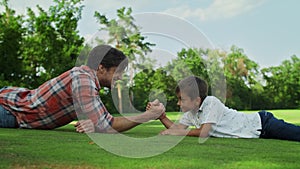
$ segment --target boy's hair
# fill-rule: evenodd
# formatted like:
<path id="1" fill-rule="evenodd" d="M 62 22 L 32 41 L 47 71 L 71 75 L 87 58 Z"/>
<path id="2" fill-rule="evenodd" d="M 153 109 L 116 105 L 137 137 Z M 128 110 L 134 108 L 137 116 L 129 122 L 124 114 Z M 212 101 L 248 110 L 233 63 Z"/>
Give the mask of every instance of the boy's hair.
<path id="1" fill-rule="evenodd" d="M 128 64 L 128 60 L 124 53 L 108 45 L 99 45 L 95 47 L 90 51 L 88 60 L 87 65 L 88 66 L 93 69 L 97 71 L 98 67 L 100 64 L 104 66 L 104 67 L 108 69 L 112 67 L 118 67 L 120 64 L 120 70 L 124 70 L 127 66 Z"/>
<path id="2" fill-rule="evenodd" d="M 176 88 L 176 94 L 180 93 L 178 92 L 182 92 L 184 93 L 192 99 L 195 99 L 196 97 L 200 97 L 202 101 L 205 99 L 208 94 L 208 86 L 205 80 L 200 79 L 199 77 L 194 76 L 190 76 L 185 78 L 179 82 Z"/>

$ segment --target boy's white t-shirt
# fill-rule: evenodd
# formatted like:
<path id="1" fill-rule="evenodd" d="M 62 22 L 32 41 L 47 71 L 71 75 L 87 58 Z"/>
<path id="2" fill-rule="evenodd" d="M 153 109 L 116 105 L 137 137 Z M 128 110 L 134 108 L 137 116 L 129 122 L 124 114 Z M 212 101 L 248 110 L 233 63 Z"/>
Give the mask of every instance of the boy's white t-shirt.
<path id="1" fill-rule="evenodd" d="M 262 132 L 258 131 L 262 129 L 261 120 L 259 114 L 257 113 L 246 114 L 227 107 L 223 104 L 220 100 L 213 96 L 207 96 L 204 100 L 200 108 L 199 107 L 199 112 L 195 113 L 189 112 L 184 113 L 182 117 L 180 118 L 179 123 L 188 126 L 194 126 L 199 129 L 201 125 L 207 123 L 212 123 L 212 129 L 210 132 L 210 136 L 216 137 L 233 138 L 258 138 Z"/>

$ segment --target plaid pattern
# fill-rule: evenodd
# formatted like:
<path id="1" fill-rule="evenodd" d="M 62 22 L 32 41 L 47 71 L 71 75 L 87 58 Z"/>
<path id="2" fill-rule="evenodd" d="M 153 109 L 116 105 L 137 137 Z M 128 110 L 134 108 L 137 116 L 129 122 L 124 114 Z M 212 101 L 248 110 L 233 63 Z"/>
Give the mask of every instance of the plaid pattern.
<path id="1" fill-rule="evenodd" d="M 15 115 L 21 129 L 22 128 L 53 129 L 67 124 L 76 119 L 91 119 L 96 127 L 96 131 L 102 131 L 111 126 L 114 117 L 109 114 L 101 100 L 99 95 L 100 85 L 95 71 L 86 66 L 82 66 L 80 67 L 75 67 L 57 77 L 46 82 L 36 89 L 30 90 L 24 88 L 6 87 L 0 90 L 0 104 L 14 115 Z"/>

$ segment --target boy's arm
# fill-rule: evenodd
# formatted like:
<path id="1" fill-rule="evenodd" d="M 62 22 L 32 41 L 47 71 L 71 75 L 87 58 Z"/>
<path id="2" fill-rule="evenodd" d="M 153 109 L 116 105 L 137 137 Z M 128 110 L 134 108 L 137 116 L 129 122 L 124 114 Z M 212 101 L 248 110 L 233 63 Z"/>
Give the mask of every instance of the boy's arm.
<path id="1" fill-rule="evenodd" d="M 163 113 L 162 116 L 159 117 L 159 119 L 164 126 L 168 129 L 186 129 L 188 126 L 181 124 L 176 124 L 167 117 L 165 113 Z"/>
<path id="2" fill-rule="evenodd" d="M 159 134 L 164 135 L 175 135 L 182 136 L 186 135 L 189 136 L 200 137 L 205 138 L 209 136 L 209 133 L 211 129 L 211 123 L 205 123 L 207 124 L 202 124 L 200 128 L 196 129 L 175 129 L 171 128 L 163 131 Z"/>
<path id="3" fill-rule="evenodd" d="M 158 118 L 164 126 L 168 129 L 170 128 L 175 129 L 186 129 L 188 126 L 180 124 L 176 124 L 167 117 L 165 112 Z M 149 110 L 151 108 L 152 102 L 148 102 L 147 107 L 146 105 L 146 110 Z"/>

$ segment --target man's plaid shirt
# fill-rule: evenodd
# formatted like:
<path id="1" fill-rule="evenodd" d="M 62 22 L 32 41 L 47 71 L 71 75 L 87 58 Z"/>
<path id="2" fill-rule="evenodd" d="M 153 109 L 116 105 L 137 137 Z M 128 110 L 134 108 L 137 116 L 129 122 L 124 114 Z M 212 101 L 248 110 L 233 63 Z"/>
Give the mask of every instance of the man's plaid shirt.
<path id="1" fill-rule="evenodd" d="M 0 105 L 15 115 L 20 128 L 27 128 L 50 129 L 56 128 L 67 124 L 77 119 L 91 119 L 96 127 L 96 131 L 103 131 L 112 124 L 113 118 L 106 109 L 99 96 L 100 85 L 95 71 L 86 66 L 82 66 L 80 67 L 76 67 L 62 74 L 61 75 L 46 82 L 36 89 L 32 90 L 14 87 L 5 87 L 0 90 Z"/>

